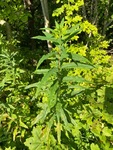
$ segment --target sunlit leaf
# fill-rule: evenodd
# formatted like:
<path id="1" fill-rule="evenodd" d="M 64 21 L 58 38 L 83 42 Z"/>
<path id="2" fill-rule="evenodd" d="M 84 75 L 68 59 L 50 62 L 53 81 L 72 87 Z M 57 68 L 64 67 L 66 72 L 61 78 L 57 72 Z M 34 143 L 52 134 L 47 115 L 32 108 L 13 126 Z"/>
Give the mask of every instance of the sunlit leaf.
<path id="1" fill-rule="evenodd" d="M 50 70 L 48 69 L 38 69 L 33 73 L 36 74 L 44 74 L 48 72 Z"/>
<path id="2" fill-rule="evenodd" d="M 21 121 L 21 117 L 19 121 L 21 127 L 28 129 L 28 127 L 25 123 Z"/>
<path id="3" fill-rule="evenodd" d="M 35 83 L 29 85 L 24 88 L 26 89 L 33 88 L 38 86 L 39 82 Z"/>
<path id="4" fill-rule="evenodd" d="M 90 147 L 91 147 L 91 150 L 100 150 L 99 146 L 96 144 L 92 143 Z"/>
<path id="5" fill-rule="evenodd" d="M 16 136 L 18 133 L 18 126 L 14 129 L 13 134 L 13 141 L 15 141 L 16 137 Z"/>
<path id="6" fill-rule="evenodd" d="M 87 80 L 82 77 L 76 76 L 66 76 L 63 78 L 63 82 L 77 82 L 78 83 L 87 82 Z"/>

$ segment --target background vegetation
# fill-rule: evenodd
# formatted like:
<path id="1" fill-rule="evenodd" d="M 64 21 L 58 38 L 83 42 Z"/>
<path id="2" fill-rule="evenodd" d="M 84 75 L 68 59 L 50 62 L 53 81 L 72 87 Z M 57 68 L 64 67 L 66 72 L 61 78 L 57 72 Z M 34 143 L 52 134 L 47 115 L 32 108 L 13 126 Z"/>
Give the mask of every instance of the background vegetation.
<path id="1" fill-rule="evenodd" d="M 54 150 L 52 149 L 61 150 L 113 150 L 113 70 L 112 51 L 113 41 L 112 37 L 113 21 L 113 2 L 109 0 L 90 0 L 64 0 L 60 1 L 34 0 L 12 0 L 1 0 L 0 3 L 0 82 L 0 149 L 3 150 Z"/>

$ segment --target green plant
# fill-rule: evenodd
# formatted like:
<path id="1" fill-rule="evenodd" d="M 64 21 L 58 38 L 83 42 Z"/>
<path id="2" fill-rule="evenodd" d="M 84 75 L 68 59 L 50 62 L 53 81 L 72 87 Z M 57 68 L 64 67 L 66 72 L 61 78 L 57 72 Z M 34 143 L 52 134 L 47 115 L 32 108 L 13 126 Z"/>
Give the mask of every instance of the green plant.
<path id="1" fill-rule="evenodd" d="M 42 97 L 42 102 L 37 102 L 37 108 L 41 110 L 36 113 L 38 113 L 37 117 L 33 120 L 32 125 L 38 125 L 32 130 L 33 137 L 28 138 L 24 144 L 29 147 L 29 149 L 33 150 L 48 149 L 76 149 L 78 146 L 73 134 L 75 126 L 77 126 L 78 135 L 81 128 L 76 122 L 74 115 L 78 108 L 79 107 L 75 106 L 83 103 L 78 100 L 77 102 L 76 96 L 80 94 L 84 91 L 88 89 L 88 87 L 82 86 L 80 85 L 86 82 L 89 83 L 89 81 L 79 76 L 69 75 L 70 70 L 83 68 L 90 69 L 94 68 L 88 60 L 84 57 L 78 54 L 68 52 L 69 46 L 68 48 L 68 43 L 73 37 L 81 32 L 80 23 L 66 30 L 62 30 L 65 25 L 63 19 L 59 25 L 56 21 L 56 26 L 55 30 L 49 29 L 52 33 L 48 33 L 44 32 L 45 36 L 38 36 L 34 39 L 50 40 L 56 46 L 55 49 L 46 55 L 45 55 L 39 60 L 35 74 L 44 74 L 40 82 L 27 86 L 27 88 L 36 87 L 36 93 L 34 98 Z M 51 60 L 50 61 L 50 68 L 44 69 L 39 69 L 40 65 L 47 59 Z M 65 141 L 69 141 L 68 143 Z"/>
<path id="2" fill-rule="evenodd" d="M 53 43 L 53 50 L 49 54 L 45 55 L 39 60 L 35 74 L 43 74 L 42 79 L 38 82 L 26 87 L 29 88 L 36 87 L 36 92 L 34 98 L 36 102 L 37 108 L 37 117 L 33 119 L 32 124 L 37 126 L 32 129 L 32 136 L 26 140 L 25 145 L 29 147 L 30 150 L 37 149 L 72 149 L 72 150 L 76 149 L 80 150 L 89 149 L 94 150 L 113 149 L 112 140 L 112 127 L 113 121 L 108 119 L 112 116 L 112 112 L 109 104 L 107 110 L 105 105 L 108 99 L 109 98 L 105 98 L 109 93 L 107 89 L 112 88 L 112 77 L 108 79 L 108 75 L 111 75 L 112 66 L 109 63 L 109 57 L 103 49 L 108 46 L 108 42 L 102 40 L 102 37 L 98 33 L 96 28 L 87 22 L 81 23 L 83 22 L 78 23 L 76 22 L 69 25 L 64 19 L 59 25 L 57 22 L 54 30 L 50 29 L 51 34 L 44 32 L 45 36 L 38 36 L 34 39 L 49 40 Z M 84 32 L 90 35 L 90 32 L 93 32 L 93 36 L 89 38 L 88 45 L 84 45 L 82 42 L 78 42 L 79 35 Z M 43 69 L 39 69 L 40 66 L 47 58 L 50 63 L 50 68 Z M 88 25 L 84 30 L 84 24 Z"/>
<path id="3" fill-rule="evenodd" d="M 23 144 L 25 136 L 28 134 L 28 126 L 30 131 L 30 115 L 31 111 L 30 100 L 30 96 L 33 91 L 29 93 L 23 88 L 28 84 L 27 81 L 28 77 L 25 80 L 23 77 L 23 73 L 25 78 L 28 74 L 26 76 L 26 72 L 22 69 L 20 68 L 19 64 L 23 61 L 19 59 L 18 54 L 17 52 L 11 52 L 8 48 L 8 44 L 9 44 L 5 39 L 1 38 L 0 41 L 1 41 L 0 64 L 0 148 L 3 149 L 15 149 L 17 148 L 21 149 L 22 147 L 26 148 Z M 4 43 L 4 45 L 1 44 Z"/>

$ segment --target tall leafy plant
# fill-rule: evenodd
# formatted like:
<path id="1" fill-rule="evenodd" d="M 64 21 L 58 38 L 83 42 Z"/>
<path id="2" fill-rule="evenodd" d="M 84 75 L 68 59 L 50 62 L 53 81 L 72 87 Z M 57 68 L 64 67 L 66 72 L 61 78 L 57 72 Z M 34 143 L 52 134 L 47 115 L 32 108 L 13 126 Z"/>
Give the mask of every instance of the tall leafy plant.
<path id="1" fill-rule="evenodd" d="M 49 53 L 45 55 L 39 60 L 35 74 L 43 74 L 43 75 L 40 81 L 26 87 L 27 88 L 36 87 L 36 93 L 33 99 L 41 99 L 36 103 L 38 109 L 36 118 L 32 122 L 32 126 L 37 125 L 33 129 L 32 133 L 32 137 L 28 138 L 24 144 L 29 147 L 30 150 L 34 150 L 47 149 L 49 150 L 54 148 L 57 149 L 77 149 L 77 144 L 73 138 L 72 131 L 76 123 L 74 119 L 74 114 L 77 110 L 77 108 L 71 108 L 71 102 L 70 104 L 71 98 L 74 103 L 72 98 L 84 91 L 89 87 L 80 86 L 85 82 L 89 82 L 82 77 L 78 76 L 69 75 L 69 71 L 75 69 L 81 68 L 92 69 L 93 67 L 89 61 L 89 60 L 82 56 L 78 54 L 69 52 L 68 49 L 69 42 L 73 37 L 81 32 L 80 24 L 76 24 L 74 27 L 64 29 L 65 24 L 63 19 L 59 25 L 56 21 L 56 27 L 54 30 L 50 29 L 51 33 L 43 32 L 46 35 L 42 36 L 38 36 L 34 39 L 48 40 L 52 42 L 55 48 Z M 43 69 L 39 69 L 40 65 L 46 60 L 50 61 L 50 68 Z M 77 104 L 79 102 L 76 102 L 76 106 Z M 69 141 L 69 143 L 66 142 Z"/>

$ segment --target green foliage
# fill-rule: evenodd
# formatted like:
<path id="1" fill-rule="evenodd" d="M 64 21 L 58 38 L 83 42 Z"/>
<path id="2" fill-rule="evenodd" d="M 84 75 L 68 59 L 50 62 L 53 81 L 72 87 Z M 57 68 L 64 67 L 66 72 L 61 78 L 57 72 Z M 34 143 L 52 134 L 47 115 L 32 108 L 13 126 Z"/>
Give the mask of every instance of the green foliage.
<path id="1" fill-rule="evenodd" d="M 111 78 L 109 78 L 111 75 L 112 66 L 109 65 L 109 61 L 110 57 L 106 55 L 106 53 L 103 49 L 108 47 L 108 41 L 103 41 L 102 37 L 98 34 L 97 29 L 94 25 L 92 25 L 87 21 L 81 22 L 81 19 L 77 20 L 76 16 L 72 15 L 72 11 L 75 11 L 75 7 L 73 10 L 69 10 L 71 6 L 75 4 L 70 2 L 67 8 L 67 4 L 64 4 L 61 8 L 57 10 L 59 12 L 58 16 L 64 13 L 64 7 L 66 16 L 60 23 L 55 22 L 55 30 L 49 29 L 51 33 L 47 33 L 43 32 L 46 36 L 38 36 L 34 39 L 49 40 L 52 42 L 55 47 L 49 54 L 45 55 L 40 59 L 35 72 L 37 74 L 44 74 L 41 80 L 35 84 L 27 86 L 27 88 L 35 87 L 36 91 L 34 99 L 41 97 L 41 103 L 39 102 L 37 103 L 37 107 L 40 111 L 37 112 L 38 115 L 34 119 L 32 123 L 33 126 L 36 125 L 32 132 L 32 136 L 26 140 L 25 145 L 29 147 L 29 149 L 68 149 L 81 149 L 79 150 L 89 149 L 93 150 L 95 149 L 99 150 L 104 149 L 113 149 L 112 140 L 112 125 L 113 123 L 111 119 L 113 115 L 110 106 L 112 103 L 112 97 L 109 101 L 107 96 L 109 93 L 107 89 L 112 89 L 112 85 L 113 83 Z M 47 58 L 50 63 L 50 68 L 42 69 L 38 69 L 41 65 Z M 87 36 L 87 40 L 78 42 L 80 37 L 84 32 Z M 71 17 L 70 21 L 66 19 L 70 17 L 71 12 Z M 55 11 L 54 15 L 58 14 Z M 39 135 L 35 133 L 40 132 Z"/>
<path id="2" fill-rule="evenodd" d="M 20 69 L 20 64 L 23 60 L 19 59 L 19 55 L 17 51 L 13 52 L 10 51 L 9 46 L 10 43 L 2 36 L 1 35 L 0 44 L 1 49 L 0 56 L 0 143 L 1 149 L 14 149 L 18 148 L 20 149 L 25 147 L 23 144 L 25 136 L 28 134 L 28 127 L 30 131 L 30 117 L 31 109 L 30 98 L 33 93 L 33 91 L 28 94 L 27 95 L 28 92 L 24 89 L 27 84 L 28 74 L 21 67 Z"/>
<path id="3" fill-rule="evenodd" d="M 42 16 L 40 14 L 38 9 L 34 7 L 36 0 L 32 5 L 32 10 L 27 11 L 23 6 L 22 1 L 14 1 L 8 0 L 6 1 L 1 1 L 0 4 L 1 11 L 0 18 L 0 28 L 2 32 L 0 35 L 0 150 L 14 150 L 18 149 L 23 150 L 31 149 L 29 150 L 54 150 L 52 149 L 61 150 L 113 150 L 113 78 L 113 67 L 110 63 L 110 56 L 107 55 L 105 49 L 108 49 L 108 43 L 98 32 L 97 28 L 82 17 L 81 13 L 83 8 L 83 1 L 79 0 L 68 0 L 56 1 L 55 7 L 61 6 L 54 11 L 53 16 L 56 17 L 55 28 L 48 29 L 50 33 L 43 31 L 44 36 L 37 36 L 32 38 L 32 40 L 37 39 L 37 43 L 38 50 L 32 50 L 32 52 L 26 43 L 29 43 L 27 29 L 31 32 L 32 30 L 29 26 L 32 19 L 38 24 L 39 29 Z M 12 36 L 10 42 L 6 37 L 5 23 L 3 26 L 1 20 L 8 22 L 11 28 Z M 50 41 L 53 47 L 51 51 L 47 54 L 45 47 L 45 41 Z M 100 1 L 104 7 L 109 1 Z M 88 6 L 92 3 L 86 0 L 86 5 Z M 29 14 L 34 10 L 35 17 Z M 25 41 L 23 44 L 19 43 L 17 39 L 21 41 Z M 54 5 L 53 0 L 49 4 Z M 38 40 L 42 40 L 44 44 L 43 44 Z M 40 4 L 38 0 L 36 4 Z M 61 18 L 65 18 L 60 22 Z M 36 24 L 35 31 L 36 31 L 37 26 Z M 27 48 L 23 47 L 26 45 Z"/>
<path id="4" fill-rule="evenodd" d="M 36 87 L 36 91 L 35 98 L 42 96 L 44 102 L 36 104 L 41 110 L 40 112 L 35 119 L 32 124 L 34 125 L 37 124 L 37 127 L 33 129 L 33 137 L 28 138 L 25 143 L 30 149 L 49 149 L 53 144 L 57 144 L 59 148 L 66 149 L 62 146 L 66 144 L 67 150 L 70 146 L 68 144 L 64 143 L 62 143 L 62 138 L 65 138 L 64 142 L 69 139 L 72 135 L 72 129 L 74 126 L 74 120 L 72 116 L 74 115 L 74 112 L 69 109 L 68 101 L 74 96 L 77 95 L 87 89 L 84 87 L 80 86 L 79 87 L 80 83 L 87 82 L 84 78 L 77 76 L 70 76 L 69 77 L 68 72 L 74 68 L 75 69 L 81 68 L 92 69 L 93 67 L 87 59 L 81 55 L 68 52 L 68 41 L 75 35 L 76 35 L 81 32 L 81 28 L 77 25 L 65 31 L 65 34 L 62 34 L 62 28 L 64 25 L 64 20 L 62 20 L 62 21 L 59 25 L 56 21 L 56 26 L 55 31 L 51 29 L 51 35 L 50 33 L 46 34 L 44 31 L 45 35 L 46 36 L 38 36 L 34 38 L 36 39 L 49 40 L 55 44 L 58 49 L 57 51 L 53 50 L 48 54 L 43 56 L 39 61 L 35 73 L 40 74 L 44 74 L 41 80 L 37 84 L 37 88 L 34 84 L 27 87 L 28 88 L 35 86 Z M 51 60 L 50 64 L 56 64 L 51 67 L 47 69 L 39 69 L 39 67 L 43 62 L 43 61 L 47 59 Z M 73 144 L 73 148 L 76 147 L 76 142 L 72 141 L 74 145 Z M 36 134 L 35 130 L 41 130 L 39 131 L 41 132 Z M 42 125 L 40 129 L 38 129 L 40 125 Z M 53 142 L 53 138 L 56 142 L 54 143 Z M 55 36 L 57 32 L 57 39 Z M 36 141 L 35 143 L 33 142 L 32 144 L 32 141 Z M 58 138 L 55 138 L 55 134 L 56 136 Z M 37 137 L 37 142 L 36 140 Z"/>
<path id="5" fill-rule="evenodd" d="M 105 101 L 104 96 L 109 93 L 104 92 L 109 87 L 109 83 L 106 79 L 107 75 L 109 71 L 108 64 L 105 62 L 110 58 L 107 56 L 105 56 L 105 51 L 101 51 L 96 47 L 92 47 L 86 50 L 89 50 L 88 54 L 83 57 L 79 50 L 78 44 L 69 45 L 68 41 L 70 41 L 75 36 L 79 36 L 76 34 L 80 34 L 83 29 L 81 28 L 81 24 L 78 24 L 68 29 L 66 26 L 66 31 L 64 21 L 63 19 L 59 25 L 56 21 L 56 26 L 55 30 L 50 29 L 51 33 L 47 34 L 44 32 L 45 36 L 38 36 L 33 38 L 37 39 L 46 40 L 50 40 L 56 47 L 48 54 L 43 56 L 39 61 L 35 73 L 38 74 L 43 74 L 42 78 L 38 83 L 28 86 L 27 88 L 36 87 L 36 93 L 34 97 L 36 99 L 41 96 L 42 98 L 42 102 L 37 103 L 37 110 L 39 107 L 40 111 L 37 116 L 32 123 L 32 125 L 38 125 L 33 129 L 32 136 L 26 140 L 25 145 L 32 149 L 70 149 L 103 149 L 105 143 L 110 143 L 106 147 L 106 149 L 112 149 L 112 142 L 110 142 L 112 138 L 112 129 L 111 131 L 112 121 L 107 120 L 110 116 L 105 107 L 106 99 Z M 50 60 L 50 68 L 44 69 L 39 69 L 40 65 L 47 59 Z M 93 51 L 97 48 L 97 52 L 93 57 Z M 103 71 L 103 67 L 104 68 L 108 69 L 108 72 Z M 101 96 L 97 94 L 101 90 L 102 94 Z M 96 55 L 98 60 L 101 61 L 94 60 L 95 56 Z M 73 33 L 71 35 L 69 31 L 73 31 Z M 105 42 L 103 42 L 103 46 L 100 47 L 104 47 Z M 104 78 L 101 78 L 101 75 L 104 75 Z M 89 56 L 90 61 L 86 58 Z M 110 123 L 110 127 L 106 126 Z M 77 46 L 77 51 L 72 51 L 76 49 Z M 104 117 L 106 113 L 108 116 Z M 40 131 L 37 135 L 36 133 Z M 53 146 L 56 145 L 56 147 Z"/>

